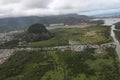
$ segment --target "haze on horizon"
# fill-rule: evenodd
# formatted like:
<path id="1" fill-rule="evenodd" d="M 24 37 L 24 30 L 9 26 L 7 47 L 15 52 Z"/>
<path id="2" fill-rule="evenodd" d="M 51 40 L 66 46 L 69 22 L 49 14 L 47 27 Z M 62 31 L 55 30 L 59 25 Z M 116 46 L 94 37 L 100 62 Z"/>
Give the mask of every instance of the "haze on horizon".
<path id="1" fill-rule="evenodd" d="M 75 13 L 85 15 L 93 15 L 107 13 L 120 12 L 120 0 L 111 0 L 107 1 L 103 0 L 32 0 L 34 1 L 30 0 L 0 0 L 0 18 L 8 17 L 12 17 L 27 16 L 37 16 L 54 15 L 64 14 Z"/>

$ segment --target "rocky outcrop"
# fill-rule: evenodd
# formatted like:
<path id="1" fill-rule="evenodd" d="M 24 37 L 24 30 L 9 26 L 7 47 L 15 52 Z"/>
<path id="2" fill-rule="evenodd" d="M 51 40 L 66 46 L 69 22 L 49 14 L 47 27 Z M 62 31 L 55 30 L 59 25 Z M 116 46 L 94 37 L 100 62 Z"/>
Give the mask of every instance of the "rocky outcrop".
<path id="1" fill-rule="evenodd" d="M 28 42 L 32 42 L 45 40 L 49 39 L 51 36 L 51 35 L 44 25 L 42 24 L 34 24 L 30 26 L 25 34 L 25 40 Z"/>

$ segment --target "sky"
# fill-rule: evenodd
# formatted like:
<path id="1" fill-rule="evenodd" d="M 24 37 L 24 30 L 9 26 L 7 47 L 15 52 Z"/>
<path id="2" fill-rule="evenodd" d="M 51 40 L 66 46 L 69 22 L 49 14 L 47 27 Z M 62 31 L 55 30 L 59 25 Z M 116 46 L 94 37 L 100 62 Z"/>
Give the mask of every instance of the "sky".
<path id="1" fill-rule="evenodd" d="M 119 12 L 120 10 L 120 0 L 0 0 L 0 18 L 7 17 L 11 17 L 28 16 L 42 16 L 51 15 L 68 14 L 75 13 L 83 15 L 85 14 L 86 15 L 93 15 L 106 13 L 111 12 L 109 13 L 115 12 Z"/>

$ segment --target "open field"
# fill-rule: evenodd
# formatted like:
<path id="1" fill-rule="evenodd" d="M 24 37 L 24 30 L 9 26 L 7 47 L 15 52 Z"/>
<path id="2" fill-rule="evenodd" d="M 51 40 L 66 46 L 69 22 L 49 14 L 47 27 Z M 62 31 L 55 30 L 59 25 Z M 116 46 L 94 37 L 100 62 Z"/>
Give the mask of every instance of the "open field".
<path id="1" fill-rule="evenodd" d="M 66 28 L 58 29 L 54 29 L 49 31 L 54 35 L 54 37 L 50 39 L 45 41 L 41 41 L 37 42 L 27 43 L 22 46 L 26 47 L 30 47 L 28 46 L 32 47 L 36 47 L 51 46 L 57 46 L 62 45 L 77 44 L 99 44 L 107 42 L 110 42 L 111 40 L 110 33 L 110 29 L 109 27 L 105 27 L 104 25 L 104 27 L 100 26 L 91 26 L 93 27 L 79 28 L 72 28 L 64 29 Z"/>
<path id="2" fill-rule="evenodd" d="M 100 54 L 96 54 L 94 50 L 95 49 L 87 49 L 82 52 L 80 52 L 66 51 L 62 52 L 58 50 L 48 51 L 30 51 L 32 52 L 23 51 L 17 52 L 8 59 L 8 61 L 7 61 L 1 65 L 0 66 L 0 80 L 82 80 L 109 80 L 114 79 L 112 80 L 117 80 L 120 78 L 119 74 L 119 68 L 115 53 L 115 51 L 113 48 L 109 48 L 102 53 Z"/>

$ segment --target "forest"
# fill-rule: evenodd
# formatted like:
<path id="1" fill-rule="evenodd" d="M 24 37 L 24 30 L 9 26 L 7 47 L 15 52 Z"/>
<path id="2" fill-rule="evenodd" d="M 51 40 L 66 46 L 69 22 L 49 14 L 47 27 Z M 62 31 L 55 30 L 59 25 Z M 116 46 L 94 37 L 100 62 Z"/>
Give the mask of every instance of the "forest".
<path id="1" fill-rule="evenodd" d="M 116 57 L 116 53 L 114 49 L 112 48 L 108 48 L 110 49 L 106 49 L 106 51 L 100 54 L 95 53 L 95 49 L 87 49 L 81 52 L 65 51 L 63 52 L 58 50 L 48 51 L 32 51 L 30 52 L 26 51 L 22 51 L 14 53 L 6 62 L 1 65 L 0 66 L 0 80 L 116 80 L 120 79 L 120 71 L 119 69 L 120 65 L 117 58 Z"/>

